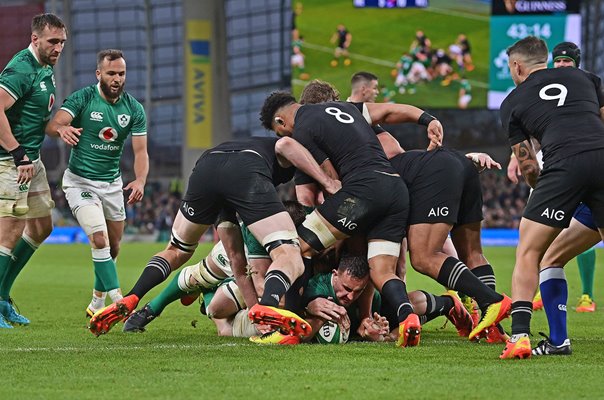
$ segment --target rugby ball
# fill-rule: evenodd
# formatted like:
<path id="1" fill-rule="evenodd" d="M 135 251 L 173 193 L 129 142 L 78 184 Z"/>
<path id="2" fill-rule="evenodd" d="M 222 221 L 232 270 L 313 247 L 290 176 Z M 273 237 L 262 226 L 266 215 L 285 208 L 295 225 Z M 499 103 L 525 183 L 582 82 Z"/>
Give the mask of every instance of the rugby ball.
<path id="1" fill-rule="evenodd" d="M 345 330 L 339 325 L 335 322 L 330 321 L 326 321 L 320 328 L 315 337 L 318 342 L 322 344 L 334 344 L 347 343 L 349 336 L 349 330 Z"/>

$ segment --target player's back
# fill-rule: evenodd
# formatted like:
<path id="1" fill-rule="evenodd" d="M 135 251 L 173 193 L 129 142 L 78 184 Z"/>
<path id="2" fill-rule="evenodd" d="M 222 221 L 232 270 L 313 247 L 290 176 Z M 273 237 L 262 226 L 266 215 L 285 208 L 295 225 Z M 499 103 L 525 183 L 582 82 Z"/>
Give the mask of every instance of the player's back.
<path id="1" fill-rule="evenodd" d="M 309 149 L 311 153 L 319 163 L 328 157 L 338 171 L 341 179 L 346 180 L 347 176 L 366 171 L 379 171 L 389 173 L 394 172 L 381 147 L 375 133 L 355 105 L 341 102 L 331 102 L 304 106 L 297 111 L 293 137 Z"/>
<path id="2" fill-rule="evenodd" d="M 532 136 L 540 142 L 546 164 L 586 151 L 604 148 L 604 125 L 600 117 L 600 107 L 602 103 L 599 78 L 576 68 L 542 69 L 531 73 L 528 78 L 509 94 L 501 106 L 501 117 L 503 125 L 509 131 L 511 144 L 516 144 Z"/>

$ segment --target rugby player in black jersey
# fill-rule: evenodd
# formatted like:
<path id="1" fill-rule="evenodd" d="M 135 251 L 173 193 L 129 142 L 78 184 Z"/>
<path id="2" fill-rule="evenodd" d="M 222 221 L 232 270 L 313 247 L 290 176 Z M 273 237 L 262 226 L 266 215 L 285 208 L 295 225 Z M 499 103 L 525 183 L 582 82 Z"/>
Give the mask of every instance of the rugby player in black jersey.
<path id="1" fill-rule="evenodd" d="M 251 281 L 246 274 L 246 261 L 240 229 L 235 216 L 236 212 L 255 237 L 266 249 L 272 260 L 269 272 L 293 281 L 304 271 L 295 226 L 278 197 L 275 186 L 290 181 L 297 166 L 311 176 L 331 194 L 337 192 L 341 186 L 339 182 L 326 176 L 307 150 L 292 138 L 254 138 L 223 143 L 205 152 L 198 160 L 189 178 L 188 186 L 173 224 L 171 238 L 166 248 L 151 258 L 135 285 L 123 299 L 106 307 L 91 318 L 89 328 L 96 336 L 106 333 L 117 323 L 129 315 L 136 307 L 139 301 L 147 292 L 167 278 L 171 271 L 176 270 L 191 258 L 202 235 L 215 222 L 218 234 L 225 248 L 234 276 L 247 304 L 252 305 L 258 301 Z M 293 313 L 284 313 L 283 317 L 292 323 L 291 329 L 300 337 L 310 333 L 311 327 L 302 319 Z M 204 277 L 191 275 L 188 279 L 192 285 Z"/>
<path id="2" fill-rule="evenodd" d="M 531 347 L 529 337 L 532 308 L 532 298 L 539 280 L 539 263 L 546 250 L 562 229 L 568 227 L 571 217 L 581 201 L 592 210 L 600 235 L 604 226 L 604 182 L 601 178 L 604 173 L 604 125 L 601 120 L 597 89 L 600 85 L 599 77 L 575 68 L 547 69 L 548 50 L 544 40 L 531 36 L 517 42 L 507 50 L 511 75 L 517 87 L 505 98 L 500 110 L 503 127 L 508 131 L 510 144 L 526 180 L 534 190 L 528 201 L 520 226 L 520 238 L 516 253 L 516 262 L 512 279 L 512 334 L 500 358 L 527 358 L 531 356 Z M 531 137 L 535 138 L 540 144 L 543 155 L 544 168 L 541 172 L 530 142 Z"/>
<path id="3" fill-rule="evenodd" d="M 365 233 L 368 241 L 368 258 L 371 269 L 371 280 L 387 302 L 395 306 L 399 322 L 399 346 L 413 346 L 419 344 L 421 327 L 418 316 L 414 314 L 406 292 L 406 285 L 396 274 L 396 265 L 408 212 L 408 192 L 403 182 L 388 161 L 374 132 L 354 104 L 335 102 L 301 106 L 288 92 L 276 92 L 267 97 L 261 112 L 261 120 L 264 127 L 273 130 L 280 136 L 291 136 L 307 148 L 320 164 L 329 158 L 342 182 L 342 190 L 328 198 L 314 212 L 309 215 L 299 229 L 303 257 L 308 261 L 313 254 L 333 244 L 336 240 L 346 238 L 356 233 Z M 372 104 L 372 109 L 368 110 L 374 120 L 388 123 L 419 122 L 427 125 L 432 148 L 442 144 L 442 126 L 439 121 L 413 106 L 390 104 Z M 254 322 L 265 323 L 279 316 L 278 301 L 291 284 L 283 275 L 268 273 L 265 282 L 265 295 L 260 303 L 250 310 L 250 317 Z M 280 327 L 284 334 L 292 334 L 287 324 Z M 370 317 L 369 310 L 362 310 L 363 317 Z M 272 296 L 274 301 L 264 301 Z"/>
<path id="4" fill-rule="evenodd" d="M 420 272 L 430 276 L 448 288 L 458 290 L 477 299 L 484 318 L 474 327 L 470 326 L 466 335 L 473 339 L 488 328 L 487 342 L 505 342 L 507 337 L 500 326 L 493 326 L 508 315 L 511 300 L 495 292 L 495 276 L 491 266 L 482 253 L 480 234 L 482 215 L 482 194 L 477 170 L 471 159 L 482 168 L 501 168 L 499 164 L 493 161 L 487 154 L 471 153 L 464 155 L 453 150 L 441 148 L 428 152 L 420 150 L 404 151 L 401 147 L 399 153 L 389 160 L 406 184 L 410 194 L 410 213 L 408 221 L 408 239 L 413 267 Z M 316 103 L 338 97 L 328 82 L 313 81 L 303 90 L 302 99 L 307 103 Z M 450 231 L 460 254 L 443 249 Z M 379 126 L 373 126 L 374 132 L 379 136 L 391 136 Z M 362 103 L 354 103 L 361 112 L 367 106 Z M 374 123 L 369 118 L 368 123 Z"/>

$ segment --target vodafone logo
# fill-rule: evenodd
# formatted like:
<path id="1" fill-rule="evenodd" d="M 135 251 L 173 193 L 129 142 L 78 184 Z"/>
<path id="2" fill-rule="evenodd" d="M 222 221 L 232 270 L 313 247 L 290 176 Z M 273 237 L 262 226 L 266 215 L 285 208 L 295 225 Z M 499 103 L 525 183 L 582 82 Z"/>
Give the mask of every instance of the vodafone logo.
<path id="1" fill-rule="evenodd" d="M 49 98 L 48 110 L 49 112 L 51 111 L 55 101 L 55 96 L 52 92 Z"/>
<path id="2" fill-rule="evenodd" d="M 105 142 L 109 143 L 114 142 L 117 138 L 118 134 L 116 130 L 111 127 L 104 127 L 99 133 L 99 138 Z"/>

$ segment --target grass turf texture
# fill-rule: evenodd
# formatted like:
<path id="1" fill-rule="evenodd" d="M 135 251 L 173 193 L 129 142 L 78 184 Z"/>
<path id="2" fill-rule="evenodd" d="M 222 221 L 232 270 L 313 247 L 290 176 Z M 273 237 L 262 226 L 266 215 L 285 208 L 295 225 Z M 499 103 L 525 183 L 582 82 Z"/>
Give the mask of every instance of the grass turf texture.
<path id="1" fill-rule="evenodd" d="M 488 79 L 489 53 L 489 21 L 490 5 L 476 1 L 430 0 L 430 11 L 419 9 L 398 9 L 354 8 L 352 0 L 302 0 L 303 12 L 296 20 L 296 25 L 305 42 L 302 50 L 305 55 L 306 71 L 312 79 L 321 79 L 334 84 L 340 92 L 343 100 L 350 94 L 350 78 L 356 71 L 368 71 L 378 75 L 380 86 L 394 87 L 391 72 L 403 53 L 408 51 L 417 30 L 422 29 L 432 43 L 432 49 L 442 48 L 446 50 L 454 43 L 459 33 L 465 33 L 470 41 L 475 69 L 466 74 L 472 86 L 472 99 L 469 108 L 485 108 Z M 459 84 L 455 82 L 446 87 L 440 86 L 440 79 L 429 82 L 418 83 L 416 94 L 397 94 L 390 100 L 400 103 L 406 103 L 426 108 L 457 108 Z M 339 23 L 343 23 L 352 35 L 350 50 L 352 65 L 343 66 L 343 57 L 336 68 L 330 66 L 335 45 L 329 42 Z M 293 75 L 293 93 L 298 97 L 306 83 Z M 457 67 L 453 61 L 455 72 Z"/>
<path id="2" fill-rule="evenodd" d="M 151 399 L 168 398 L 313 398 L 431 398 L 497 399 L 597 398 L 602 396 L 604 364 L 604 310 L 592 314 L 577 314 L 572 309 L 581 289 L 575 261 L 566 268 L 569 285 L 569 324 L 574 353 L 571 357 L 546 357 L 527 360 L 498 360 L 503 345 L 475 344 L 458 337 L 450 324 L 442 330 L 443 317 L 424 326 L 421 345 L 416 348 L 400 349 L 391 344 L 351 343 L 343 345 L 304 345 L 289 347 L 263 347 L 242 339 L 217 337 L 212 323 L 198 312 L 198 306 L 183 307 L 178 302 L 168 307 L 162 316 L 152 323 L 145 334 L 123 334 L 119 323 L 109 334 L 96 338 L 85 329 L 84 307 L 89 303 L 93 274 L 89 248 L 84 245 L 46 245 L 41 247 L 19 278 L 12 293 L 24 315 L 32 320 L 31 326 L 0 330 L 1 377 L 0 399 L 73 399 L 118 397 Z M 124 244 L 118 262 L 122 288 L 129 289 L 152 254 L 164 246 L 160 244 Z M 514 256 L 513 248 L 486 248 L 486 255 L 495 267 L 499 289 L 509 293 Z M 411 271 L 408 278 L 410 290 L 420 288 L 440 293 L 444 290 L 431 280 Z M 602 292 L 604 253 L 597 250 L 596 300 L 604 301 Z M 533 332 L 548 331 L 544 314 L 542 310 L 533 314 Z M 210 248 L 201 245 L 193 260 L 199 260 Z M 151 300 L 156 288 L 141 304 Z M 196 329 L 190 323 L 197 320 Z M 503 326 L 510 328 L 508 319 Z"/>

